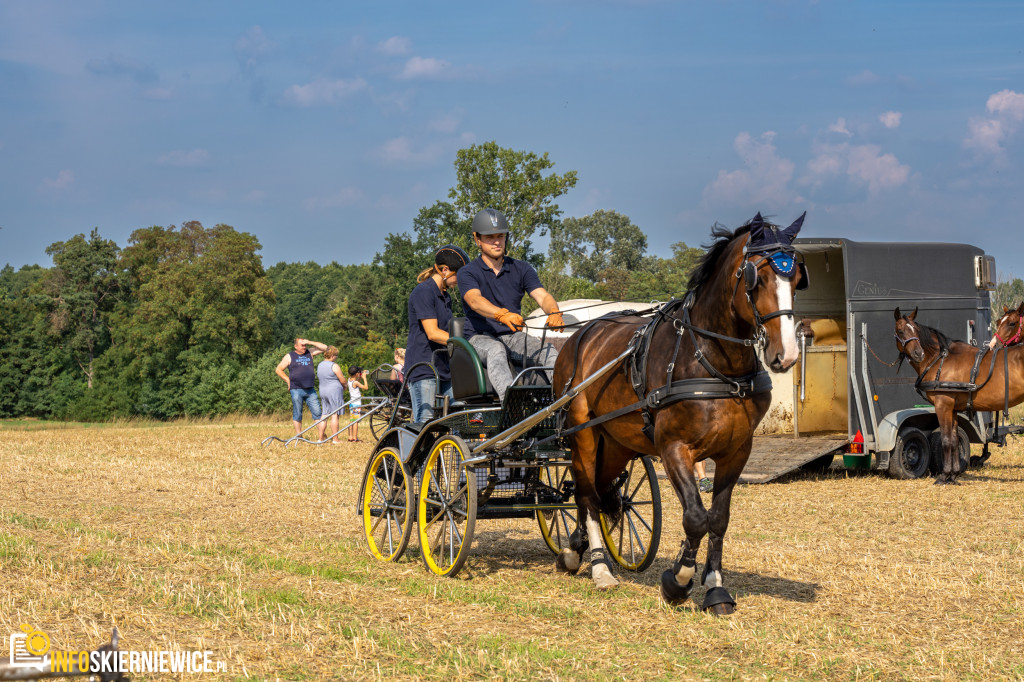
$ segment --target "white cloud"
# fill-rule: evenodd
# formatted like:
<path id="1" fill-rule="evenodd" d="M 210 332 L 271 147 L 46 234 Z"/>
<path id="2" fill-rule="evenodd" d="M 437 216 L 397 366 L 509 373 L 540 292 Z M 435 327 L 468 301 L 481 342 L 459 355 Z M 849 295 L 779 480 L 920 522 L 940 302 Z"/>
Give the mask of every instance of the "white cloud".
<path id="1" fill-rule="evenodd" d="M 236 41 L 234 50 L 244 70 L 249 71 L 253 70 L 263 58 L 272 53 L 276 44 L 266 36 L 261 27 L 257 25 L 252 27 Z"/>
<path id="2" fill-rule="evenodd" d="M 376 46 L 376 50 L 380 53 L 391 56 L 400 56 L 408 54 L 411 50 L 411 40 L 405 37 L 395 36 L 380 43 Z"/>
<path id="3" fill-rule="evenodd" d="M 60 170 L 55 179 L 44 178 L 40 189 L 58 191 L 63 190 L 71 186 L 75 181 L 75 176 L 72 170 Z"/>
<path id="4" fill-rule="evenodd" d="M 979 116 L 971 117 L 968 122 L 968 134 L 962 143 L 965 148 L 972 150 L 981 155 L 988 155 L 998 162 L 1005 162 L 1005 144 L 1013 138 L 1024 118 L 1024 95 L 1008 89 L 991 95 L 987 101 L 986 108 L 990 116 Z"/>
<path id="5" fill-rule="evenodd" d="M 97 75 L 114 76 L 127 76 L 139 83 L 150 83 L 159 80 L 156 71 L 150 66 L 135 58 L 120 54 L 112 54 L 102 59 L 95 58 L 88 61 L 86 65 L 87 70 Z"/>
<path id="6" fill-rule="evenodd" d="M 845 143 L 836 145 L 820 145 L 816 148 L 817 154 L 807 164 L 808 174 L 800 181 L 816 188 L 821 186 L 828 178 L 844 174 L 859 185 L 866 185 L 869 193 L 873 195 L 882 191 L 899 187 L 907 182 L 910 172 L 910 167 L 900 163 L 896 156 L 890 153 L 883 153 L 878 145 L 854 145 Z"/>
<path id="7" fill-rule="evenodd" d="M 358 203 L 363 200 L 364 193 L 360 189 L 353 187 L 345 187 L 327 196 L 317 197 L 309 197 L 303 201 L 303 207 L 308 211 L 313 211 L 350 206 Z"/>
<path id="8" fill-rule="evenodd" d="M 704 189 L 703 197 L 705 204 L 739 204 L 760 206 L 766 209 L 775 209 L 802 199 L 787 188 L 793 176 L 795 165 L 791 160 L 780 157 L 774 144 L 776 133 L 769 130 L 756 139 L 746 132 L 741 133 L 734 139 L 734 148 L 745 164 L 745 168 L 732 171 L 720 170 L 717 178 Z"/>
<path id="9" fill-rule="evenodd" d="M 845 118 L 841 117 L 836 122 L 828 126 L 828 131 L 842 134 L 848 137 L 852 136 L 852 134 L 847 127 Z"/>
<path id="10" fill-rule="evenodd" d="M 458 128 L 462 121 L 461 112 L 453 112 L 437 118 L 430 122 L 429 126 L 430 130 L 436 132 L 444 134 L 453 134 Z"/>
<path id="11" fill-rule="evenodd" d="M 857 87 L 873 85 L 878 83 L 882 80 L 878 75 L 869 70 L 866 69 L 857 74 L 849 77 L 846 80 L 847 85 Z"/>
<path id="12" fill-rule="evenodd" d="M 157 165 L 186 168 L 199 167 L 207 165 L 209 158 L 209 154 L 206 149 L 199 148 L 189 151 L 185 151 L 175 150 L 161 156 L 157 159 Z"/>
<path id="13" fill-rule="evenodd" d="M 403 79 L 428 78 L 436 78 L 443 75 L 448 70 L 450 65 L 446 62 L 437 59 L 420 57 L 416 56 L 409 59 L 399 77 Z"/>
<path id="14" fill-rule="evenodd" d="M 880 122 L 887 128 L 892 129 L 898 128 L 901 124 L 902 112 L 889 111 L 880 115 L 879 118 Z"/>
<path id="15" fill-rule="evenodd" d="M 437 143 L 429 144 L 416 148 L 412 140 L 405 136 L 401 136 L 387 141 L 375 152 L 375 156 L 384 163 L 389 165 L 430 164 L 437 162 L 444 152 L 444 147 Z"/>
<path id="16" fill-rule="evenodd" d="M 285 101 L 294 105 L 305 107 L 331 104 L 366 89 L 368 83 L 359 77 L 349 80 L 342 79 L 330 80 L 321 78 L 305 85 L 292 85 L 285 91 L 284 96 Z"/>

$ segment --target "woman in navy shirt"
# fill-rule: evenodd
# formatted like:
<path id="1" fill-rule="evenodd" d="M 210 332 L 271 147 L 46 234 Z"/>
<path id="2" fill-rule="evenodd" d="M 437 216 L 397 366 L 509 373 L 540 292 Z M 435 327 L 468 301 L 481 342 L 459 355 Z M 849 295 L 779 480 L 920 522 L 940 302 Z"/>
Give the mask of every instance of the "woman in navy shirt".
<path id="1" fill-rule="evenodd" d="M 421 272 L 417 279 L 419 283 L 411 293 L 408 305 L 409 332 L 406 347 L 405 366 L 412 404 L 413 422 L 422 422 L 432 418 L 435 397 L 438 391 L 451 397 L 451 380 L 447 352 L 441 352 L 434 355 L 434 351 L 445 349 L 448 341 L 448 326 L 452 316 L 452 306 L 448 288 L 456 285 L 456 271 L 470 261 L 468 254 L 459 247 L 451 244 L 442 247 L 436 252 L 434 266 Z M 423 362 L 432 363 L 437 372 L 436 381 L 433 370 L 424 365 L 414 366 Z"/>

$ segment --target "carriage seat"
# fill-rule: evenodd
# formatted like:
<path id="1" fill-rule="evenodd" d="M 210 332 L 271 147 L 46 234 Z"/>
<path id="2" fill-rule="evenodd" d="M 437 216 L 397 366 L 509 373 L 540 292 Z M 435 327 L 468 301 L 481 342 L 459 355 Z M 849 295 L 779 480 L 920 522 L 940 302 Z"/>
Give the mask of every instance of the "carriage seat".
<path id="1" fill-rule="evenodd" d="M 453 399 L 470 404 L 491 403 L 498 402 L 498 397 L 487 375 L 486 370 L 476 350 L 464 337 L 465 318 L 453 318 L 449 325 L 449 337 L 447 346 L 449 355 Z"/>

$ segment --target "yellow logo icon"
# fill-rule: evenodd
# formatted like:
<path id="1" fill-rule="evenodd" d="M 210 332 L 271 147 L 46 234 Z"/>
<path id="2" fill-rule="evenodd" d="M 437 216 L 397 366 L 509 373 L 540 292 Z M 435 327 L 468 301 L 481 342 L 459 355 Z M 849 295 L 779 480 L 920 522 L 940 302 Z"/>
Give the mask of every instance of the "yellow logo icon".
<path id="1" fill-rule="evenodd" d="M 21 630 L 26 634 L 25 647 L 28 653 L 34 656 L 44 656 L 49 652 L 51 645 L 48 635 L 28 624 L 21 624 Z"/>

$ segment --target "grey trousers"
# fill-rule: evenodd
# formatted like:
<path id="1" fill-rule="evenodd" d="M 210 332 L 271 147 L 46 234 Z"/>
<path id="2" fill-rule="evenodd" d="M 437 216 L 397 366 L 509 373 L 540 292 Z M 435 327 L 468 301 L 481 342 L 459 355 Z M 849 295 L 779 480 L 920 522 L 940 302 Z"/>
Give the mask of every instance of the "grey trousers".
<path id="1" fill-rule="evenodd" d="M 488 376 L 502 403 L 507 389 L 514 379 L 512 369 L 508 361 L 509 356 L 518 366 L 538 366 L 553 367 L 558 353 L 551 344 L 541 345 L 540 340 L 523 332 L 515 332 L 507 335 L 495 337 L 479 334 L 472 336 L 469 342 L 477 351 L 486 368 Z M 547 370 L 546 375 L 550 383 L 553 372 Z M 526 343 L 524 356 L 524 338 Z"/>

